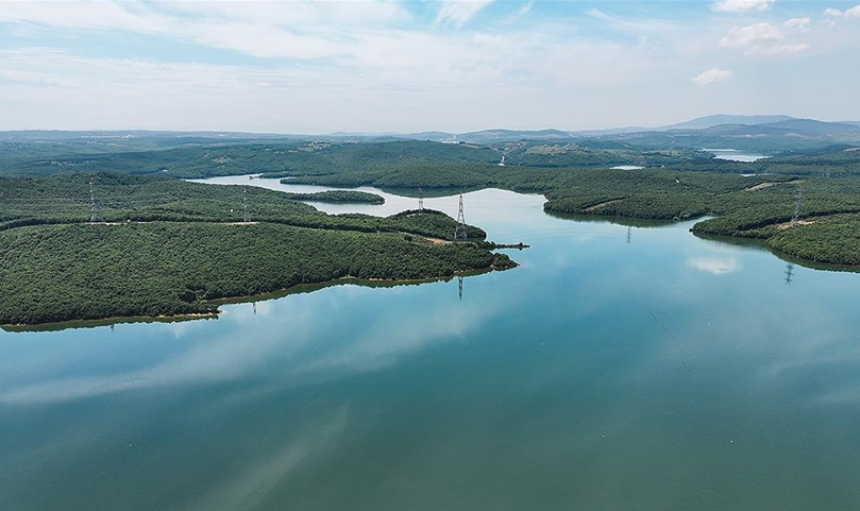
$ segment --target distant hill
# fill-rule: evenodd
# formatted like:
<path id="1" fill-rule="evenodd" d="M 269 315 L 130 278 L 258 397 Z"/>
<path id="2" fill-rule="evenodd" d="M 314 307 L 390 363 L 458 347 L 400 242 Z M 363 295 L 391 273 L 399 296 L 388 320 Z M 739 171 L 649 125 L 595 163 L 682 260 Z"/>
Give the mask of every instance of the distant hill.
<path id="1" fill-rule="evenodd" d="M 418 140 L 422 140 L 437 141 L 453 139 L 455 136 L 455 134 L 446 132 L 436 131 L 428 131 L 424 132 L 414 133 L 399 135 L 402 138 Z"/>
<path id="2" fill-rule="evenodd" d="M 472 143 L 487 144 L 528 139 L 573 139 L 572 135 L 564 131 L 553 129 L 528 131 L 497 129 L 466 133 L 457 135 L 457 140 Z"/>
<path id="3" fill-rule="evenodd" d="M 689 121 L 656 128 L 657 131 L 678 130 L 699 130 L 708 129 L 716 126 L 729 124 L 742 125 L 757 125 L 773 123 L 793 120 L 793 117 L 782 115 L 729 115 L 720 114 L 697 118 Z"/>
<path id="4" fill-rule="evenodd" d="M 629 126 L 631 127 L 610 128 L 606 129 L 590 130 L 570 131 L 569 134 L 576 137 L 598 137 L 621 134 L 646 132 L 652 130 L 652 128 L 648 128 L 636 126 Z"/>
<path id="5" fill-rule="evenodd" d="M 772 154 L 782 152 L 811 150 L 837 144 L 860 144 L 860 125 L 851 123 L 822 122 L 815 120 L 790 118 L 786 120 L 759 124 L 728 123 L 715 125 L 702 129 L 688 129 L 654 130 L 646 132 L 617 134 L 598 137 L 602 140 L 611 140 L 649 149 L 657 149 L 672 147 L 696 149 L 709 148 L 729 148 L 759 154 Z"/>
<path id="6" fill-rule="evenodd" d="M 783 121 L 754 125 L 748 125 L 728 124 L 715 126 L 701 131 L 702 134 L 732 137 L 787 137 L 810 138 L 828 138 L 839 139 L 860 137 L 860 126 L 842 123 L 825 122 L 808 119 L 792 119 Z"/>

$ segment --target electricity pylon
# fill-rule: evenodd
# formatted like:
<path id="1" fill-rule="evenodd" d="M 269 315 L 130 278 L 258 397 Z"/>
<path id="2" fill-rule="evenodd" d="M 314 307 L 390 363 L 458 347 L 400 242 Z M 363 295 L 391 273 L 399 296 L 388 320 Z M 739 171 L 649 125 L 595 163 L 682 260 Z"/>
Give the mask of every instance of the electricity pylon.
<path id="1" fill-rule="evenodd" d="M 95 195 L 94 188 L 94 177 L 91 177 L 89 181 L 91 203 L 90 206 L 90 223 L 100 223 L 105 221 L 101 213 L 100 203 L 97 199 Z"/>
<path id="2" fill-rule="evenodd" d="M 247 187 L 243 187 L 243 223 L 247 223 L 251 222 L 251 218 L 248 207 L 247 194 Z"/>
<path id="3" fill-rule="evenodd" d="M 460 239 L 467 240 L 466 226 L 464 216 L 464 210 L 463 197 L 461 193 L 459 196 L 459 209 L 457 223 L 454 234 L 454 242 Z"/>
<path id="4" fill-rule="evenodd" d="M 799 187 L 796 198 L 796 207 L 791 219 L 791 223 L 795 224 L 799 221 L 803 199 L 803 195 L 804 189 Z"/>

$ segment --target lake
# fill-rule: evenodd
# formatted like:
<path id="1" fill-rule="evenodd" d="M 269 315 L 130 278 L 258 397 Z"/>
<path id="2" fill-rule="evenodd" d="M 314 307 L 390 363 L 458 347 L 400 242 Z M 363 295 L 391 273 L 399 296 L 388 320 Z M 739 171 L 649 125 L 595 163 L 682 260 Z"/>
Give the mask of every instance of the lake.
<path id="1" fill-rule="evenodd" d="M 345 285 L 258 302 L 224 306 L 220 319 L 166 324 L 129 324 L 54 332 L 0 333 L 0 509 L 33 511 L 66 509 L 141 510 L 802 510 L 860 510 L 860 353 L 859 274 L 811 270 L 784 262 L 761 248 L 698 239 L 688 232 L 691 222 L 643 228 L 561 219 L 543 214 L 541 197 L 487 189 L 464 195 L 466 220 L 483 228 L 495 242 L 531 244 L 528 250 L 506 252 L 522 265 L 517 269 L 424 284 L 375 288 Z M 417 200 L 387 195 L 385 206 L 325 205 L 326 210 L 386 214 L 417 206 Z M 458 197 L 424 198 L 425 206 L 456 216 Z M 277 182 L 243 178 L 214 179 L 279 187 Z"/>
<path id="2" fill-rule="evenodd" d="M 715 159 L 743 162 L 754 162 L 767 157 L 767 156 L 761 154 L 747 153 L 735 150 L 736 149 L 702 149 L 713 154 L 714 154 Z"/>

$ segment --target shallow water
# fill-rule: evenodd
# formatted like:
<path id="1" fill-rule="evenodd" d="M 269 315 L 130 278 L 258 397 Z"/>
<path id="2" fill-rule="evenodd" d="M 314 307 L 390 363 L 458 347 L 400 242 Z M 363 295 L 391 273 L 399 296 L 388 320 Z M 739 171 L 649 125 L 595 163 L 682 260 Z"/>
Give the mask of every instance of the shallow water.
<path id="1" fill-rule="evenodd" d="M 697 239 L 688 232 L 690 223 L 644 228 L 554 218 L 542 213 L 543 198 L 487 189 L 465 195 L 466 220 L 485 229 L 493 241 L 530 243 L 531 249 L 508 252 L 522 267 L 462 279 L 427 284 L 381 288 L 338 286 L 263 302 L 225 306 L 221 319 L 171 324 L 132 324 L 44 333 L 0 333 L 0 509 L 222 510 L 402 510 L 406 509 L 677 510 L 699 509 L 850 510 L 860 509 L 860 427 L 860 316 L 855 298 L 860 290 L 860 275 L 793 267 L 762 249 Z M 385 206 L 324 205 L 382 215 L 417 206 L 417 200 L 386 195 Z M 457 197 L 424 199 L 425 206 L 457 216 Z"/>

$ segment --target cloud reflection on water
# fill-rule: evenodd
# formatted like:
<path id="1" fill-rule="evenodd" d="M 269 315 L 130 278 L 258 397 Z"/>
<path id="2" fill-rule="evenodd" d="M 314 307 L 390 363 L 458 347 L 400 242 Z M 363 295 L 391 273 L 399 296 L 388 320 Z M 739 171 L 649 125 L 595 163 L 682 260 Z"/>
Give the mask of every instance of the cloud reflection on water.
<path id="1" fill-rule="evenodd" d="M 163 326 L 179 338 L 184 336 L 195 338 L 153 365 L 105 375 L 56 378 L 0 391 L 0 403 L 8 405 L 50 404 L 131 391 L 205 384 L 236 379 L 249 374 L 264 375 L 278 380 L 274 385 L 292 387 L 310 382 L 340 377 L 357 372 L 372 371 L 397 363 L 399 359 L 428 348 L 433 344 L 466 338 L 503 309 L 505 301 L 502 297 L 480 302 L 441 301 L 422 307 L 375 309 L 370 321 L 354 321 L 355 310 L 373 305 L 366 299 L 368 294 L 384 295 L 396 303 L 397 296 L 408 291 L 396 288 L 374 289 L 347 286 L 322 290 L 302 301 L 290 296 L 256 305 L 258 314 L 253 313 L 253 304 L 226 306 L 226 312 L 213 330 L 215 337 L 201 339 L 197 333 L 208 326 L 202 323 L 169 324 Z M 338 317 L 339 308 L 353 309 L 350 314 Z M 245 337 L 245 327 L 254 332 L 254 338 Z M 268 371 L 272 363 L 277 363 L 277 371 Z"/>
<path id="2" fill-rule="evenodd" d="M 738 258 L 733 256 L 710 256 L 708 257 L 691 257 L 686 260 L 686 265 L 691 268 L 716 275 L 720 275 L 737 272 L 743 268 Z"/>

